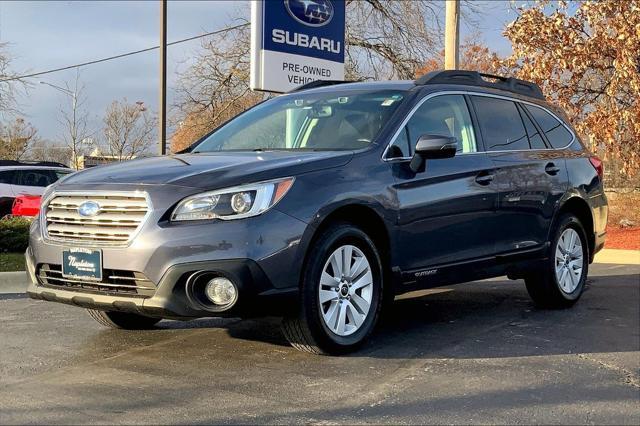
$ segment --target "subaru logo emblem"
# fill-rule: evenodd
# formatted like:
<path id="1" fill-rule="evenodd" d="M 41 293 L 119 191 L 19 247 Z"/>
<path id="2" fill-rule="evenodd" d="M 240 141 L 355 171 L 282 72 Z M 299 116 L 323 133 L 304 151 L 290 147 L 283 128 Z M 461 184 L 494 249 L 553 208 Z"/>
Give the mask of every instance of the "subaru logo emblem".
<path id="1" fill-rule="evenodd" d="M 330 22 L 334 14 L 334 8 L 332 2 L 329 0 L 284 0 L 285 7 L 291 16 L 297 21 L 307 26 L 318 27 L 326 25 Z"/>
<path id="2" fill-rule="evenodd" d="M 97 202 L 91 201 L 86 201 L 80 204 L 78 208 L 78 212 L 81 216 L 86 217 L 92 217 L 97 215 L 100 211 L 100 206 Z"/>

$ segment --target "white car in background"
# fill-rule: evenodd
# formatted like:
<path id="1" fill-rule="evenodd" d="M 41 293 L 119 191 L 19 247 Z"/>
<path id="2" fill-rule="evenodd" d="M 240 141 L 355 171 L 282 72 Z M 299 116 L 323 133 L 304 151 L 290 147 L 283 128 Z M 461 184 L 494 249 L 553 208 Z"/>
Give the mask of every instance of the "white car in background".
<path id="1" fill-rule="evenodd" d="M 22 163 L 14 161 L 0 160 L 0 218 L 11 213 L 12 203 L 16 196 L 21 195 L 42 195 L 46 187 L 73 172 L 73 170 L 61 164 L 48 162 L 30 163 Z"/>

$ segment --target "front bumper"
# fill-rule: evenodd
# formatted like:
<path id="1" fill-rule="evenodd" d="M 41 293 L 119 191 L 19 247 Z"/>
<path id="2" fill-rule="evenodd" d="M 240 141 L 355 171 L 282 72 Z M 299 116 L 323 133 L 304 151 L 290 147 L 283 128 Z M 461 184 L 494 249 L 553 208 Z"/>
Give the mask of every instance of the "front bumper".
<path id="1" fill-rule="evenodd" d="M 163 218 L 175 202 L 194 190 L 175 186 L 170 191 L 165 187 L 145 187 L 155 208 L 141 227 L 137 235 L 128 246 L 95 246 L 102 250 L 102 266 L 104 270 L 128 272 L 145 277 L 151 289 L 144 294 L 115 294 L 102 288 L 94 292 L 81 286 L 72 287 L 54 285 L 39 276 L 45 267 L 60 268 L 63 249 L 77 246 L 72 242 L 55 242 L 45 238 L 40 227 L 40 221 L 35 221 L 31 229 L 27 263 L 31 280 L 28 290 L 29 297 L 103 310 L 117 310 L 168 318 L 188 318 L 208 316 L 268 314 L 277 312 L 281 305 L 278 301 L 287 300 L 297 293 L 301 266 L 305 251 L 301 245 L 302 237 L 307 227 L 305 223 L 275 209 L 270 210 L 259 216 L 235 221 L 208 221 L 174 224 Z M 190 302 L 185 293 L 186 279 L 190 274 L 201 270 L 218 271 L 223 275 L 234 277 L 234 281 L 239 288 L 238 302 L 228 312 L 209 312 Z M 266 298 L 275 303 L 263 303 Z M 166 193 L 172 193 L 168 200 Z"/>
<path id="2" fill-rule="evenodd" d="M 154 317 L 184 319 L 211 316 L 241 316 L 280 315 L 290 306 L 297 295 L 297 288 L 287 289 L 275 289 L 256 262 L 246 259 L 186 263 L 172 266 L 161 279 L 154 294 L 145 298 L 95 293 L 57 288 L 43 284 L 38 280 L 34 261 L 31 250 L 27 250 L 26 257 L 27 270 L 30 280 L 27 290 L 28 296 L 35 299 L 63 303 L 91 309 L 128 312 Z M 218 272 L 230 278 L 238 286 L 239 294 L 238 302 L 229 310 L 222 312 L 214 312 L 202 309 L 196 304 L 191 303 L 186 295 L 185 284 L 189 275 L 200 270 Z"/>

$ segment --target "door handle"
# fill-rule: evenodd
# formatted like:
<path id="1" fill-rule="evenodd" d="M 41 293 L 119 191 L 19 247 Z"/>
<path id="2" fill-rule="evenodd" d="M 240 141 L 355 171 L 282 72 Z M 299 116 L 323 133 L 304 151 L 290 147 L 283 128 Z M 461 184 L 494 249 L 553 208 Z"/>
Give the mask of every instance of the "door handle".
<path id="1" fill-rule="evenodd" d="M 494 174 L 484 173 L 477 176 L 476 176 L 475 180 L 478 184 L 483 185 L 489 185 L 494 179 Z"/>
<path id="2" fill-rule="evenodd" d="M 554 165 L 556 164 L 552 163 L 548 163 L 545 168 L 545 172 L 550 175 L 556 175 L 560 170 L 560 168 Z"/>

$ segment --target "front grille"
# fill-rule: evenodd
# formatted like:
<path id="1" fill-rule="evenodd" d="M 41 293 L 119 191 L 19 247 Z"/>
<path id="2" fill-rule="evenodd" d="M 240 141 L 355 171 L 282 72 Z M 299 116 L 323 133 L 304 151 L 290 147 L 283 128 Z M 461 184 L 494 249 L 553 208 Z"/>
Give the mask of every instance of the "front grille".
<path id="1" fill-rule="evenodd" d="M 81 242 L 104 245 L 125 245 L 131 240 L 141 225 L 149 210 L 147 198 L 143 194 L 137 193 L 125 193 L 107 194 L 60 194 L 53 197 L 46 206 L 45 215 L 46 224 L 45 231 L 49 239 L 58 241 Z M 100 207 L 98 214 L 88 217 L 80 215 L 79 210 L 80 205 L 87 201 L 96 202 Z"/>
<path id="2" fill-rule="evenodd" d="M 136 297 L 149 297 L 153 295 L 155 291 L 155 287 L 151 281 L 143 274 L 139 272 L 121 270 L 107 269 L 103 269 L 103 280 L 98 282 L 76 278 L 62 277 L 61 265 L 49 264 L 41 264 L 38 269 L 37 276 L 40 284 L 48 287 L 100 294 L 121 295 Z"/>

